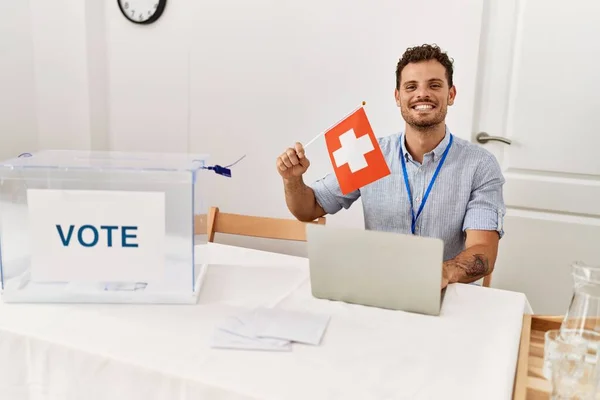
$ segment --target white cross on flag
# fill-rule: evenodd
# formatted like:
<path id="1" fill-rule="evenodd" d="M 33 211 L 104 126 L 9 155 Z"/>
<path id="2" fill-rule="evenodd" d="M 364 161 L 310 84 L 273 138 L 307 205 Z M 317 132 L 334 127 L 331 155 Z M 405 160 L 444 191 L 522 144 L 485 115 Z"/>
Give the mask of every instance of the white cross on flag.
<path id="1" fill-rule="evenodd" d="M 343 194 L 349 193 L 386 176 L 391 173 L 373 132 L 363 107 L 362 106 L 325 133 L 325 140 L 334 171 Z"/>

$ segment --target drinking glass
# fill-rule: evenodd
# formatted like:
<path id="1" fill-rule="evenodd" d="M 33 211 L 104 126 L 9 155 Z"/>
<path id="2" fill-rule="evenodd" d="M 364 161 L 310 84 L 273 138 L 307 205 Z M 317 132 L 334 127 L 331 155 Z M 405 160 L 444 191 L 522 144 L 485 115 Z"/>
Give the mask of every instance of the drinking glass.
<path id="1" fill-rule="evenodd" d="M 546 331 L 545 338 L 543 373 L 552 384 L 552 400 L 559 400 L 568 399 L 575 400 L 594 400 L 598 391 L 597 351 L 600 340 L 600 333 L 590 330 L 568 330 L 558 329 Z"/>

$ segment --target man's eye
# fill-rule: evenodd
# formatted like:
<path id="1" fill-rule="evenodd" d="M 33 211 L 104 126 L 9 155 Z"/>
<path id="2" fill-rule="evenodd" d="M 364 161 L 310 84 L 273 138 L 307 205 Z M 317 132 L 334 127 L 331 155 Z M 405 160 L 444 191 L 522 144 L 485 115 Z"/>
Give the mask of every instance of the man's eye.
<path id="1" fill-rule="evenodd" d="M 415 86 L 414 85 L 410 85 L 406 87 L 406 90 L 414 90 L 415 88 Z"/>
<path id="2" fill-rule="evenodd" d="M 432 84 L 431 87 L 434 88 L 441 88 L 441 85 L 436 83 L 437 84 Z"/>

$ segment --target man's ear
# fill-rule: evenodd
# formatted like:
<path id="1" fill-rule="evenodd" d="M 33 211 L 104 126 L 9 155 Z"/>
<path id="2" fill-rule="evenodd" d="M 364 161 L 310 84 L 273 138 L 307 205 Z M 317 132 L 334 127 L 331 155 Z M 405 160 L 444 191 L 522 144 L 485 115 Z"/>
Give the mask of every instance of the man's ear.
<path id="1" fill-rule="evenodd" d="M 449 91 L 448 104 L 448 105 L 452 106 L 454 102 L 456 95 L 456 87 L 454 86 L 452 86 Z"/>
<path id="2" fill-rule="evenodd" d="M 397 89 L 395 89 L 394 94 L 395 100 L 398 107 L 402 106 L 401 105 L 399 95 L 399 90 Z"/>

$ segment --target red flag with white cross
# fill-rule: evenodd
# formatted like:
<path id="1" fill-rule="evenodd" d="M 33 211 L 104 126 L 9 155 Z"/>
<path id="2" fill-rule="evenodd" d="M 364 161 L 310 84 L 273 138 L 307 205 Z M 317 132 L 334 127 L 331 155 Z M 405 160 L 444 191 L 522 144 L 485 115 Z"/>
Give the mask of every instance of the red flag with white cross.
<path id="1" fill-rule="evenodd" d="M 384 177 L 391 173 L 368 119 L 363 106 L 358 109 L 335 125 L 325 133 L 325 141 L 333 168 L 343 194 L 347 194 Z"/>

